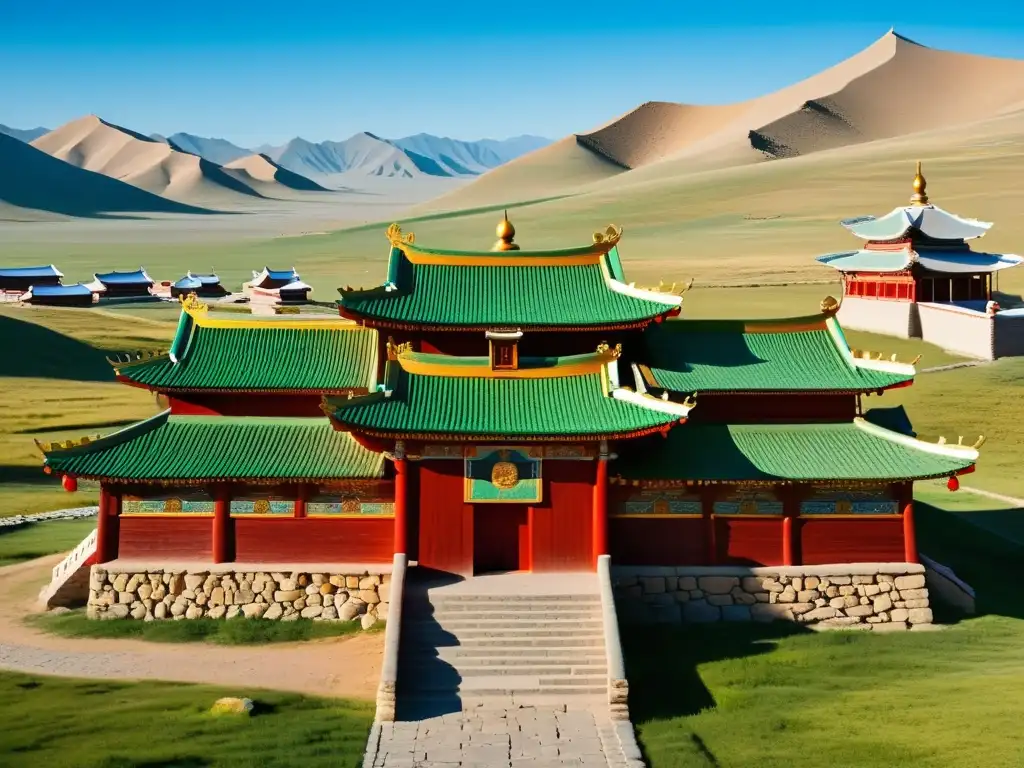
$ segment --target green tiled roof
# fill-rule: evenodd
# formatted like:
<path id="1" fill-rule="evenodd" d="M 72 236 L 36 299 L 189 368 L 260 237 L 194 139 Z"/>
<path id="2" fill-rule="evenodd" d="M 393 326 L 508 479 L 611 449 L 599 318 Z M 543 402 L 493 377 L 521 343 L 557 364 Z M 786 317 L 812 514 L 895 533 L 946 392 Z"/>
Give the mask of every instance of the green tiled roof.
<path id="1" fill-rule="evenodd" d="M 904 365 L 854 359 L 835 318 L 814 318 L 788 320 L 773 324 L 759 321 L 699 321 L 675 320 L 649 327 L 645 332 L 648 386 L 683 392 L 793 391 L 866 391 L 886 388 L 911 380 L 913 368 Z M 874 369 L 889 366 L 893 371 Z"/>
<path id="2" fill-rule="evenodd" d="M 630 294 L 627 287 L 617 282 L 626 292 L 612 290 L 607 255 L 602 256 L 600 263 L 545 266 L 487 266 L 411 263 L 401 250 L 393 248 L 388 276 L 395 288 L 382 287 L 363 291 L 343 292 L 338 302 L 341 308 L 351 315 L 390 324 L 480 328 L 507 326 L 522 327 L 558 327 L 625 326 L 641 324 L 672 310 L 679 302 L 666 294 L 665 301 Z M 508 257 L 530 257 L 522 252 L 509 252 Z"/>
<path id="3" fill-rule="evenodd" d="M 970 448 L 925 443 L 871 424 L 861 418 L 852 422 L 803 424 L 739 425 L 688 423 L 669 432 L 667 439 L 652 441 L 649 446 L 636 445 L 611 464 L 610 473 L 630 480 L 669 479 L 729 482 L 756 480 L 874 480 L 891 481 L 952 475 L 974 464 L 978 453 Z"/>
<path id="4" fill-rule="evenodd" d="M 380 478 L 383 472 L 383 456 L 362 447 L 348 434 L 337 432 L 325 418 L 274 418 L 252 417 L 174 416 L 166 412 L 104 437 L 70 448 L 43 446 L 47 466 L 54 471 L 78 476 L 148 482 L 164 482 L 177 479 L 214 481 L 234 479 L 256 481 L 291 480 L 316 480 L 334 478 Z"/>
<path id="5" fill-rule="evenodd" d="M 117 372 L 120 377 L 157 390 L 252 391 L 293 391 L 336 392 L 354 388 L 369 389 L 375 385 L 377 333 L 373 330 L 332 320 L 212 320 L 202 315 L 195 318 L 184 310 L 170 355 L 117 366 Z"/>
<path id="6" fill-rule="evenodd" d="M 677 422 L 681 415 L 611 397 L 606 371 L 569 375 L 522 378 L 458 375 L 413 374 L 402 369 L 399 360 L 387 363 L 387 383 L 383 391 L 352 399 L 328 398 L 327 409 L 342 428 L 382 435 L 480 436 L 498 440 L 546 437 L 592 436 L 646 433 Z M 418 363 L 430 356 L 416 355 Z M 447 356 L 435 355 L 436 360 L 447 360 Z M 573 363 L 583 356 L 566 359 Z"/>

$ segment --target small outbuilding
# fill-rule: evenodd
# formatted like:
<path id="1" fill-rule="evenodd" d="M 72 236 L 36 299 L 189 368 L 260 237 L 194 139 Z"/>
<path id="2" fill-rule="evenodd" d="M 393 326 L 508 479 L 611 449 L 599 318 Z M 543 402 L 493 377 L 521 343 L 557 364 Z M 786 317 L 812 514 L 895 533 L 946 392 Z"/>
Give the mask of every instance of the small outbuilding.
<path id="1" fill-rule="evenodd" d="M 31 286 L 60 286 L 63 275 L 53 264 L 44 266 L 0 268 L 0 293 L 23 293 L 29 290 Z"/>
<path id="2" fill-rule="evenodd" d="M 193 293 L 200 297 L 207 298 L 216 298 L 226 296 L 229 292 L 222 285 L 220 279 L 216 274 L 198 275 L 188 272 L 186 275 L 171 285 L 170 292 L 173 299 Z"/>
<path id="3" fill-rule="evenodd" d="M 95 300 L 93 291 L 86 284 L 79 283 L 71 285 L 32 285 L 21 296 L 22 301 L 35 305 L 62 306 L 74 306 L 78 307 L 91 306 Z"/>
<path id="4" fill-rule="evenodd" d="M 118 272 L 98 273 L 94 274 L 94 281 L 88 285 L 90 290 L 107 298 L 134 298 L 151 296 L 154 283 L 153 279 L 146 273 L 145 269 L 140 267 L 137 271 L 129 272 Z"/>

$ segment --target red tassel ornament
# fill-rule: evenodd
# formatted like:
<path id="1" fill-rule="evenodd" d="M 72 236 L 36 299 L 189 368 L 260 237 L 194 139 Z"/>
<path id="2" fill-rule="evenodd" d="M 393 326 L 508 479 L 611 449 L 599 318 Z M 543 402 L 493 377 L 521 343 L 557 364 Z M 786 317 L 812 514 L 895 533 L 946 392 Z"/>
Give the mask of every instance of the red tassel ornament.
<path id="1" fill-rule="evenodd" d="M 949 478 L 947 482 L 947 487 L 949 491 L 955 491 L 959 490 L 960 484 L 958 478 L 954 475 Z"/>
<path id="2" fill-rule="evenodd" d="M 65 474 L 62 479 L 62 486 L 64 490 L 70 493 L 76 492 L 78 489 L 78 485 L 77 478 L 71 475 Z"/>

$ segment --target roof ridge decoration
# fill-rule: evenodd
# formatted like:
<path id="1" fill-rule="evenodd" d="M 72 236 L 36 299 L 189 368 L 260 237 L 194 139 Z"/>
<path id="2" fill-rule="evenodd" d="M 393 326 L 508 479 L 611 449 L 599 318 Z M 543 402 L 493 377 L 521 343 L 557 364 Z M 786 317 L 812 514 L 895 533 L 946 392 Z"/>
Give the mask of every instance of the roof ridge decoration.
<path id="1" fill-rule="evenodd" d="M 129 352 L 114 353 L 114 357 L 107 356 L 106 360 L 114 369 L 115 375 L 118 374 L 121 366 L 136 364 L 169 357 L 169 353 L 162 350 L 141 350 L 133 353 Z"/>
<path id="2" fill-rule="evenodd" d="M 917 160 L 916 174 L 913 180 L 913 187 L 914 193 L 910 199 L 911 205 L 918 206 L 925 206 L 930 202 L 926 190 L 927 181 L 922 173 L 922 161 Z"/>
<path id="3" fill-rule="evenodd" d="M 202 314 L 206 314 L 209 309 L 208 305 L 200 300 L 198 296 L 195 292 L 191 292 L 186 295 L 183 295 L 180 299 L 182 310 L 190 315 Z"/>
<path id="4" fill-rule="evenodd" d="M 610 247 L 616 245 L 623 235 L 623 228 L 614 224 L 610 224 L 603 232 L 595 232 L 592 237 L 594 244 L 597 244 Z"/>
<path id="5" fill-rule="evenodd" d="M 387 229 L 385 235 L 393 248 L 401 248 L 405 245 L 410 245 L 415 243 L 415 235 L 413 232 L 403 233 L 399 223 L 393 222 Z"/>
<path id="6" fill-rule="evenodd" d="M 622 354 L 622 344 L 612 347 L 605 342 L 600 343 L 594 353 L 548 357 L 520 357 L 520 368 L 507 370 L 493 369 L 488 356 L 466 357 L 434 353 L 418 353 L 413 350 L 411 343 L 395 344 L 390 339 L 387 348 L 389 363 L 396 363 L 399 370 L 412 375 L 458 378 L 514 379 L 558 378 L 594 374 L 605 372 L 615 387 L 618 379 L 610 369 Z"/>
<path id="7" fill-rule="evenodd" d="M 959 436 L 958 444 L 949 444 L 944 437 L 940 436 L 934 443 L 892 431 L 874 424 L 861 417 L 855 417 L 853 423 L 860 429 L 871 434 L 881 437 L 895 443 L 937 455 L 946 456 L 975 462 L 979 456 L 979 449 L 986 441 L 985 435 L 980 435 L 973 445 L 969 446 L 963 445 L 963 436 Z"/>

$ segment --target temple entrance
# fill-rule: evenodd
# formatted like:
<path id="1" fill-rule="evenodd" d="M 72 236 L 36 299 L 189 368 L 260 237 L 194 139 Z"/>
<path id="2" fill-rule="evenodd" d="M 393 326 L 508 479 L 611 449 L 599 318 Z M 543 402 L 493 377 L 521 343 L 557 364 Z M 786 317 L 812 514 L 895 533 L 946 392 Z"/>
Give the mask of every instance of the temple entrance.
<path id="1" fill-rule="evenodd" d="M 529 570 L 529 526 L 527 505 L 501 504 L 473 504 L 473 571 L 475 575 L 492 572 Z"/>

